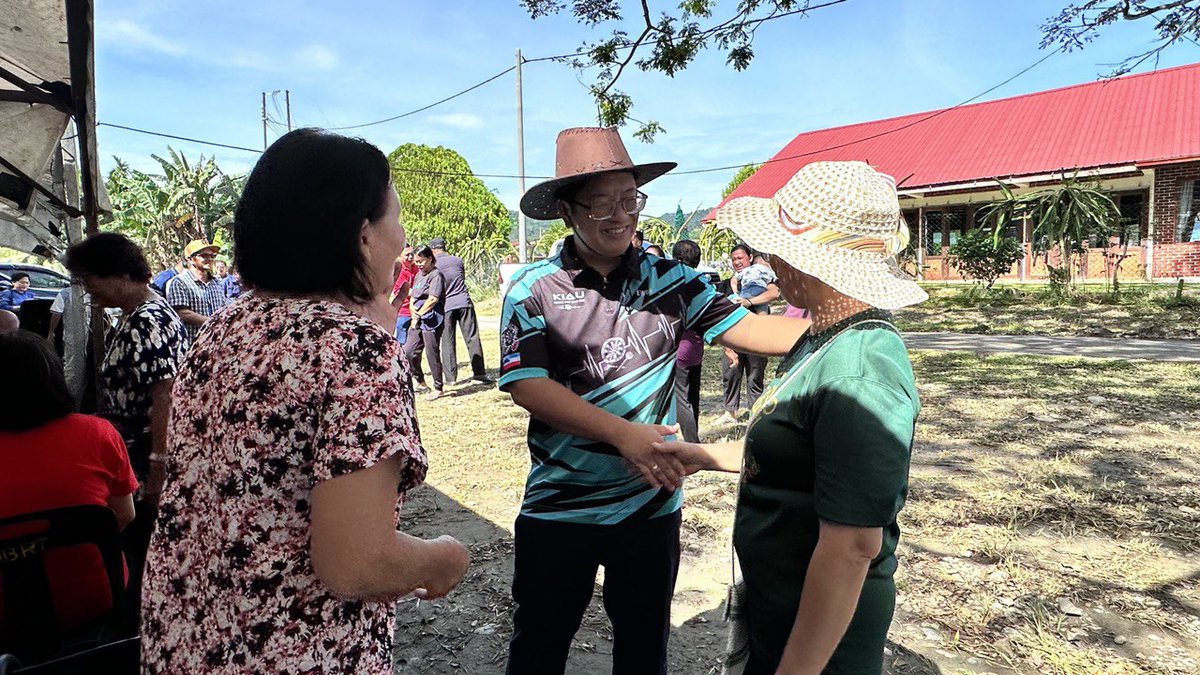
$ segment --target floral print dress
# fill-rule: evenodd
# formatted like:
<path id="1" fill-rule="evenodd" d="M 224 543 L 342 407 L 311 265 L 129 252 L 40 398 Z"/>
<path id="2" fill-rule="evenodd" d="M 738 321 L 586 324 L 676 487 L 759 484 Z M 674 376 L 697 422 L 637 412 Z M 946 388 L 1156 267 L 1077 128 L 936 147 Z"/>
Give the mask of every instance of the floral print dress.
<path id="1" fill-rule="evenodd" d="M 152 294 L 147 300 L 129 313 L 109 339 L 99 374 L 101 396 L 100 413 L 118 429 L 126 445 L 131 462 L 140 483 L 145 483 L 151 449 L 150 418 L 153 385 L 175 376 L 186 355 L 188 342 L 182 321 L 171 307 L 159 296 Z"/>
<path id="2" fill-rule="evenodd" d="M 142 672 L 392 673 L 393 604 L 336 598 L 314 575 L 309 554 L 310 494 L 316 483 L 365 468 L 396 454 L 403 459 L 399 495 L 423 481 L 427 465 L 416 422 L 408 367 L 398 343 L 381 327 L 330 301 L 258 297 L 250 292 L 212 318 L 193 345 L 175 382 L 168 454 L 168 477 L 161 499 L 161 515 L 151 544 L 143 593 Z"/>

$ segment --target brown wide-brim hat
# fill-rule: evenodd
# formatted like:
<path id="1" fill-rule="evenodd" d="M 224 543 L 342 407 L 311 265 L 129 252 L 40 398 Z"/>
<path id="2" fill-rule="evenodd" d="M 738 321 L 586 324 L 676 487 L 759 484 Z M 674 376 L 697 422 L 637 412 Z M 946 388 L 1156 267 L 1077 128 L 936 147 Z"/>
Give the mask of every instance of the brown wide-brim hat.
<path id="1" fill-rule="evenodd" d="M 540 183 L 527 190 L 520 202 L 520 209 L 526 216 L 542 220 L 551 220 L 560 217 L 557 204 L 557 194 L 564 188 L 597 175 L 622 171 L 631 173 L 639 187 L 677 167 L 676 162 L 663 162 L 634 165 L 616 127 L 578 127 L 564 130 L 558 136 L 556 142 L 556 163 L 555 178 Z"/>

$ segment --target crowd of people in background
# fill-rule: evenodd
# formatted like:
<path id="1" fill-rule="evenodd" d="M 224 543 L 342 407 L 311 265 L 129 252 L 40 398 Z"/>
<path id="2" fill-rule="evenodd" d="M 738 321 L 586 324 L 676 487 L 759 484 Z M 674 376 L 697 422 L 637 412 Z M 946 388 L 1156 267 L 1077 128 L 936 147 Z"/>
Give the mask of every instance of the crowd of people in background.
<path id="1" fill-rule="evenodd" d="M 50 335 L 5 332 L 6 314 L 29 291 L 26 277 L 0 296 L 0 360 L 19 395 L 0 412 L 0 519 L 78 504 L 108 507 L 128 568 L 124 613 L 111 624 L 118 635 L 140 634 L 143 672 L 392 672 L 396 601 L 444 597 L 464 578 L 469 551 L 449 534 L 424 540 L 397 529 L 404 495 L 423 481 L 430 462 L 417 425 L 415 390 L 437 400 L 458 380 L 457 335 L 462 334 L 474 383 L 491 384 L 462 259 L 447 251 L 445 239 L 408 243 L 386 157 L 366 141 L 303 128 L 272 143 L 251 172 L 235 213 L 232 263 L 208 240 L 189 241 L 176 264 L 154 276 L 140 247 L 120 233 L 98 233 L 70 247 L 62 261 L 74 282 L 55 301 Z M 772 200 L 732 201 L 720 214 L 744 241 L 729 251 L 734 273 L 726 288 L 713 285 L 699 269 L 701 249 L 693 240 L 676 241 L 669 256 L 635 229 L 648 197 L 639 189 L 675 167 L 673 162 L 634 164 L 615 128 L 575 128 L 557 138 L 556 177 L 528 189 L 519 207 L 533 219 L 562 218 L 571 231 L 552 256 L 521 271 L 502 301 L 498 387 L 529 413 L 530 472 L 516 521 L 509 673 L 561 673 L 602 566 L 604 607 L 612 623 L 614 672 L 666 673 L 672 595 L 679 568 L 683 477 L 702 470 L 743 472 L 733 538 L 742 568 L 739 640 L 727 663 L 747 672 L 879 672 L 895 595 L 896 514 L 903 508 L 918 401 L 906 350 L 887 311 L 922 301 L 925 293 L 894 265 L 907 240 L 893 181 L 860 162 L 818 162 L 802 169 Z M 722 348 L 723 422 L 738 422 L 749 408 L 748 443 L 700 444 L 702 350 L 714 342 Z M 78 629 L 104 614 L 105 603 L 89 590 L 63 613 L 61 624 Z M 94 330 L 105 334 L 90 404 L 86 355 Z M 104 571 L 85 566 L 82 573 L 53 582 L 84 586 Z M 765 387 L 766 356 L 783 357 L 779 370 Z M 51 345 L 59 325 L 68 359 L 64 364 Z M 99 327 L 79 307 L 104 309 Z"/>

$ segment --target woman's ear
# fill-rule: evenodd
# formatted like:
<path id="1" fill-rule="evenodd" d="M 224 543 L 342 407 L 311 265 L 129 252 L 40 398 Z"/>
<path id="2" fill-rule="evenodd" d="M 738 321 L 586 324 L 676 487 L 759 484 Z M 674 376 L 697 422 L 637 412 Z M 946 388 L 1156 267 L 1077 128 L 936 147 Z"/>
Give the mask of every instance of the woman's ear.
<path id="1" fill-rule="evenodd" d="M 369 218 L 364 218 L 360 230 L 360 241 L 363 246 L 369 245 L 371 227 L 371 222 Z"/>

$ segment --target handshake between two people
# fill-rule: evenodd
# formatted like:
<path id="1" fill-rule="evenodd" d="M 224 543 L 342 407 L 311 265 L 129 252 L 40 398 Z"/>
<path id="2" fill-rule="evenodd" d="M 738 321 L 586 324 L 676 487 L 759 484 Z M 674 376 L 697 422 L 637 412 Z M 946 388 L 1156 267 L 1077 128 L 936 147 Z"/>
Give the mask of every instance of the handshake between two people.
<path id="1" fill-rule="evenodd" d="M 682 486 L 684 477 L 702 470 L 718 469 L 704 447 L 700 444 L 669 440 L 679 433 L 679 425 L 628 423 L 617 436 L 614 445 L 621 455 L 643 478 L 650 486 L 674 491 Z"/>

